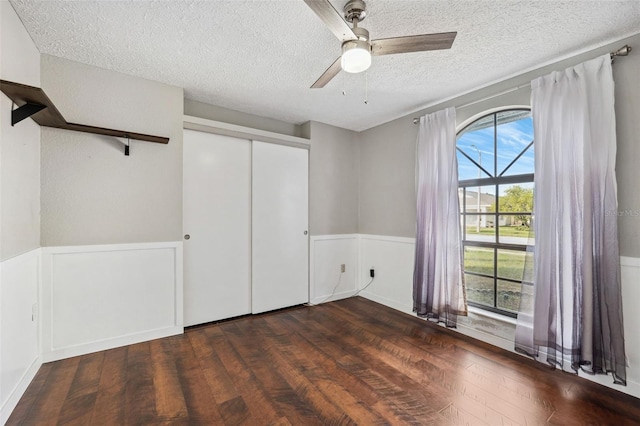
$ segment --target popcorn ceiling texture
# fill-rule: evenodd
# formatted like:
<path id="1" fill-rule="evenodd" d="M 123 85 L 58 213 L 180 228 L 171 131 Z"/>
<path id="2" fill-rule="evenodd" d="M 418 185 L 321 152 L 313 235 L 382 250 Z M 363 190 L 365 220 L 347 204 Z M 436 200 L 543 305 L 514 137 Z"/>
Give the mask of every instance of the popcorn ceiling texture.
<path id="1" fill-rule="evenodd" d="M 187 98 L 227 108 L 297 124 L 313 120 L 352 130 L 363 130 L 420 109 L 427 104 L 468 91 L 488 83 L 573 53 L 614 41 L 640 32 L 640 2 L 636 0 L 620 1 L 534 1 L 530 0 L 462 1 L 430 1 L 368 0 L 368 18 L 362 23 L 371 33 L 372 39 L 436 32 L 459 31 L 451 50 L 375 57 L 368 73 L 368 105 L 364 105 L 365 76 L 342 73 L 323 89 L 310 90 L 310 86 L 340 53 L 340 43 L 309 8 L 301 1 L 94 1 L 52 1 L 10 0 L 41 52 L 95 66 L 182 87 Z M 344 1 L 333 1 L 334 7 L 340 11 Z"/>

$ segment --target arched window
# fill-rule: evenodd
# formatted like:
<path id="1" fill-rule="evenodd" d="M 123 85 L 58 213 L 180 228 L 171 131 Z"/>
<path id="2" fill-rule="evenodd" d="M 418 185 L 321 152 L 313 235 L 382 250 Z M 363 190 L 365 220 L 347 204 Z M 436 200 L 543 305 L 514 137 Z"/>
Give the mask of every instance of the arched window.
<path id="1" fill-rule="evenodd" d="M 534 152 L 533 127 L 530 109 L 509 109 L 485 115 L 466 126 L 458 133 L 457 148 L 462 234 L 464 253 L 464 266 L 468 300 L 470 305 L 506 315 L 516 317 L 522 293 L 532 295 L 531 285 L 522 283 L 525 268 L 532 268 L 531 253 L 526 252 L 527 245 L 533 244 L 533 222 Z"/>

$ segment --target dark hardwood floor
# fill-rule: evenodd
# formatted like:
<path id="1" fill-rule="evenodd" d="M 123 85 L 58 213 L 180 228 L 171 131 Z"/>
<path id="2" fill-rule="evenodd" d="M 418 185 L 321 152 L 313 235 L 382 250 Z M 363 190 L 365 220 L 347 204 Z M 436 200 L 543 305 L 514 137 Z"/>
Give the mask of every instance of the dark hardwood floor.
<path id="1" fill-rule="evenodd" d="M 43 365 L 8 421 L 9 425 L 72 424 L 76 425 L 129 424 L 227 425 L 400 424 L 470 425 L 546 424 L 640 424 L 640 400 L 559 371 L 552 371 L 543 365 L 468 338 L 361 298 L 354 298 L 313 307 L 301 307 L 194 328 L 181 335 L 68 359 Z"/>

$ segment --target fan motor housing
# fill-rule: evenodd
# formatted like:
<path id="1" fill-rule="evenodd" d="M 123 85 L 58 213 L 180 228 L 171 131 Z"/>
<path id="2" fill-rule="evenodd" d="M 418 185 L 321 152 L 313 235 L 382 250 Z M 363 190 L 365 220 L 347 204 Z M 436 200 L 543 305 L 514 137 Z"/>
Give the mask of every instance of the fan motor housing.
<path id="1" fill-rule="evenodd" d="M 366 16 L 366 3 L 362 0 L 349 0 L 345 5 L 343 9 L 344 13 L 345 21 L 353 23 L 354 21 L 359 22 L 364 20 Z"/>
<path id="2" fill-rule="evenodd" d="M 358 38 L 359 40 L 368 41 L 369 41 L 369 31 L 364 28 L 360 27 L 357 27 L 352 29 L 354 33 Z"/>

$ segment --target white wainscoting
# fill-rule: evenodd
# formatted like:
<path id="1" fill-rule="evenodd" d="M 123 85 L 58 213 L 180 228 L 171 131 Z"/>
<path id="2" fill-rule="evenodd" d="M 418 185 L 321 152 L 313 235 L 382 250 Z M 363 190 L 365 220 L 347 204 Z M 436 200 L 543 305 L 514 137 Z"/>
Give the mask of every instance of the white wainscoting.
<path id="1" fill-rule="evenodd" d="M 55 360 L 182 333 L 183 329 L 183 295 L 182 242 L 155 243 L 60 247 L 42 248 L 42 357 L 44 362 Z"/>
<path id="2" fill-rule="evenodd" d="M 359 251 L 361 279 L 361 286 L 365 286 L 371 282 L 367 288 L 361 291 L 360 295 L 369 299 L 406 313 L 411 314 L 413 305 L 412 299 L 415 240 L 410 238 L 370 235 L 359 235 Z M 370 276 L 370 269 L 374 269 L 375 276 L 372 282 Z"/>
<path id="3" fill-rule="evenodd" d="M 640 300 L 640 258 L 634 258 L 622 256 L 620 260 L 621 268 L 621 281 L 622 287 L 624 324 L 626 353 L 628 361 L 627 378 L 627 389 L 620 386 L 610 386 L 616 389 L 634 396 L 640 399 L 640 311 L 637 306 Z M 588 376 L 588 378 L 602 384 L 602 379 L 610 381 L 610 377 L 596 376 Z"/>
<path id="4" fill-rule="evenodd" d="M 7 420 L 41 365 L 39 343 L 37 310 L 41 254 L 39 248 L 6 260 L 0 263 L 0 424 L 4 424 Z"/>
<path id="5" fill-rule="evenodd" d="M 309 299 L 311 304 L 317 304 L 350 297 L 357 291 L 358 269 L 358 236 L 354 234 L 311 236 L 310 241 L 310 295 Z M 341 264 L 345 264 L 345 272 L 341 273 Z"/>

